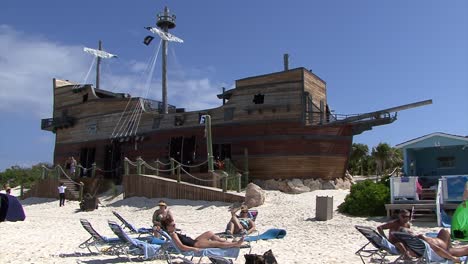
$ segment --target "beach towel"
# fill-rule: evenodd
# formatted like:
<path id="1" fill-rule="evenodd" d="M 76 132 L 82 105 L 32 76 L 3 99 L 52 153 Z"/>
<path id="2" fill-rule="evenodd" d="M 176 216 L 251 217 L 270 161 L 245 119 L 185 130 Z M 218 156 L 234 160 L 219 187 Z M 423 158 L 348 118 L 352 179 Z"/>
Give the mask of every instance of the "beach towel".
<path id="1" fill-rule="evenodd" d="M 256 236 L 246 236 L 244 240 L 248 242 L 260 240 L 279 239 L 280 239 L 286 236 L 286 230 L 282 229 L 269 229 L 260 235 Z"/>

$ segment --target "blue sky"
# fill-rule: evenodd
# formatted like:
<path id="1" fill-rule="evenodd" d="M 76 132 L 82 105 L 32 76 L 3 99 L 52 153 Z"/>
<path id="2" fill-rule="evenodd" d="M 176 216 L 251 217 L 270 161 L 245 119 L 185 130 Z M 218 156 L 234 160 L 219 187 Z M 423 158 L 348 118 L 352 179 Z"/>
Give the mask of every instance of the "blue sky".
<path id="1" fill-rule="evenodd" d="M 120 57 L 103 64 L 101 88 L 142 96 L 145 80 L 142 70 L 158 45 L 157 39 L 148 48 L 141 42 L 148 33 L 143 27 L 154 26 L 156 14 L 167 5 L 177 16 L 177 27 L 171 32 L 184 40 L 185 44 L 172 44 L 169 49 L 169 103 L 192 110 L 214 107 L 222 103 L 214 96 L 223 87 L 232 88 L 236 79 L 283 70 L 283 53 L 290 53 L 290 68 L 307 67 L 327 82 L 328 102 L 335 113 L 348 114 L 368 112 L 427 99 L 433 99 L 432 105 L 400 112 L 395 123 L 375 128 L 355 137 L 354 142 L 369 144 L 370 148 L 383 141 L 393 145 L 433 132 L 442 132 L 468 136 L 468 1 L 397 0 L 391 1 L 359 0 L 287 1 L 221 1 L 217 0 L 197 1 L 178 0 L 168 1 L 90 1 L 31 1 L 17 0 L 2 2 L 0 9 L 0 112 L 2 132 L 0 139 L 0 171 L 13 165 L 28 166 L 43 161 L 52 162 L 55 134 L 40 130 L 40 119 L 52 117 L 52 77 L 82 82 L 93 58 L 82 51 L 83 47 L 96 47 L 98 40 L 102 40 L 104 49 Z M 160 62 L 158 62 L 148 97 L 160 100 Z"/>

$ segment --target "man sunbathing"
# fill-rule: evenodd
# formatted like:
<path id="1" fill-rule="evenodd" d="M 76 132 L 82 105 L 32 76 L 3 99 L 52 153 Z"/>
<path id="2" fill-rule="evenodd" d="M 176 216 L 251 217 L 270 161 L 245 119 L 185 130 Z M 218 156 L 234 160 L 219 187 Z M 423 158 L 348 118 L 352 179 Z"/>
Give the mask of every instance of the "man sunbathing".
<path id="1" fill-rule="evenodd" d="M 183 251 L 198 251 L 204 248 L 225 248 L 242 247 L 244 239 L 242 238 L 236 242 L 230 242 L 223 239 L 216 235 L 211 231 L 207 231 L 200 235 L 196 239 L 174 232 L 176 231 L 175 224 L 174 220 L 169 217 L 165 218 L 161 221 L 162 228 L 167 231 L 178 248 Z"/>
<path id="2" fill-rule="evenodd" d="M 436 238 L 429 237 L 424 235 L 418 235 L 417 237 L 422 239 L 427 242 L 430 246 L 432 250 L 437 253 L 440 257 L 451 260 L 455 262 L 461 262 L 460 257 L 468 256 L 468 245 L 453 247 L 451 243 L 451 237 L 450 232 L 444 229 L 441 229 L 438 234 Z"/>
<path id="3" fill-rule="evenodd" d="M 226 233 L 230 235 L 235 234 L 239 234 L 246 235 L 252 233 L 255 229 L 255 222 L 251 219 L 249 218 L 248 211 L 248 207 L 244 205 L 243 205 L 239 208 L 233 209 L 231 211 L 231 218 L 229 223 L 227 224 Z M 240 215 L 238 216 L 237 217 L 236 212 L 240 209 Z"/>
<path id="4" fill-rule="evenodd" d="M 384 237 L 388 239 L 390 242 L 395 244 L 395 243 L 399 242 L 397 238 L 391 233 L 395 232 L 399 232 L 403 230 L 401 229 L 405 229 L 405 231 L 409 231 L 410 226 L 409 221 L 411 216 L 409 211 L 407 210 L 400 210 L 399 214 L 398 215 L 398 219 L 396 219 L 381 225 L 377 227 L 378 232 Z M 388 238 L 385 234 L 384 230 L 387 230 L 385 229 L 389 229 L 389 234 Z"/>

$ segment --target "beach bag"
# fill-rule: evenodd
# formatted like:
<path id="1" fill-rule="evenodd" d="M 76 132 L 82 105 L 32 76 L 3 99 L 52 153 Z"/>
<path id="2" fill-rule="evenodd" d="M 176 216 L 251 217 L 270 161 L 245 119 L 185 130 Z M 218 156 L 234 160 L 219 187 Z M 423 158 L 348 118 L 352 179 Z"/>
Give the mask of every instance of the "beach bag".
<path id="1" fill-rule="evenodd" d="M 246 260 L 245 264 L 278 264 L 275 257 L 274 256 L 271 249 L 267 251 L 262 255 L 252 254 L 245 254 L 244 256 Z"/>

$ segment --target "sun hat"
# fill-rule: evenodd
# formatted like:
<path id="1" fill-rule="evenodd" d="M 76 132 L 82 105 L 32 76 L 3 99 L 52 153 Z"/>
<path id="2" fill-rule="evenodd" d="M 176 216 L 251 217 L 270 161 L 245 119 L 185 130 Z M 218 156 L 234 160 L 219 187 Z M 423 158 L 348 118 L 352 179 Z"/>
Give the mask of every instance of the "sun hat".
<path id="1" fill-rule="evenodd" d="M 167 204 L 165 202 L 161 201 L 157 204 L 160 206 L 164 206 L 167 207 Z"/>

